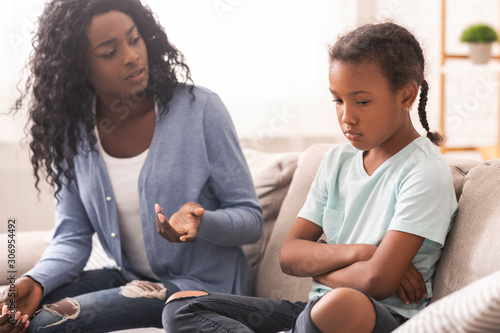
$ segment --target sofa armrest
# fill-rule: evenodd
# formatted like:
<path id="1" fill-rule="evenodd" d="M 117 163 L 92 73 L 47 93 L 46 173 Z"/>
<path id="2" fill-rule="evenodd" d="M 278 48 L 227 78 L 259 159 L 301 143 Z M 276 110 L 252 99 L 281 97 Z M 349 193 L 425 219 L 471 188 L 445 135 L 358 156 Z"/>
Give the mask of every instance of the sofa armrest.
<path id="1" fill-rule="evenodd" d="M 4 256 L 0 261 L 0 284 L 3 285 L 8 283 L 8 278 L 13 276 L 19 278 L 34 266 L 41 256 L 50 241 L 52 234 L 51 230 L 43 230 L 39 231 L 25 231 L 16 233 L 14 237 L 15 243 L 14 242 L 15 248 L 9 259 L 9 253 L 5 250 L 3 250 Z M 7 233 L 0 233 L 0 243 L 3 249 L 7 249 L 8 240 L 11 239 Z M 11 257 L 13 262 L 8 261 Z"/>

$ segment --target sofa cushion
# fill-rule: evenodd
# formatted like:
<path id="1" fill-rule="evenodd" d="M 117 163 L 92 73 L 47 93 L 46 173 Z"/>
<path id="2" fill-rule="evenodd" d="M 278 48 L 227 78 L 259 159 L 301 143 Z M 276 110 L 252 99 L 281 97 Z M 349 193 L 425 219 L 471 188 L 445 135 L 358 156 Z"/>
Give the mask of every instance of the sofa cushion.
<path id="1" fill-rule="evenodd" d="M 260 263 L 284 198 L 288 190 L 294 172 L 296 168 L 299 154 L 294 152 L 284 153 L 268 153 L 245 149 L 244 154 L 250 169 L 253 181 L 260 204 L 263 208 L 264 230 L 262 237 L 256 243 L 244 245 L 243 249 L 252 267 L 252 273 L 255 279 Z"/>
<path id="2" fill-rule="evenodd" d="M 311 287 L 311 279 L 294 277 L 285 274 L 281 271 L 279 263 L 279 253 L 283 242 L 288 232 L 295 220 L 305 200 L 311 185 L 324 154 L 331 146 L 327 144 L 317 144 L 312 146 L 300 155 L 297 168 L 294 174 L 290 187 L 281 207 L 264 255 L 262 259 L 255 283 L 256 295 L 260 297 L 264 297 L 274 299 L 283 299 L 293 301 L 306 301 L 308 292 Z"/>
<path id="3" fill-rule="evenodd" d="M 398 333 L 426 333 L 431 332 L 435 333 L 446 332 L 466 332 L 473 333 L 498 332 L 500 325 L 500 271 L 497 271 L 459 290 L 428 306 L 417 315 L 393 332 Z"/>
<path id="4" fill-rule="evenodd" d="M 499 240 L 500 234 L 500 160 L 493 160 L 481 164 L 470 170 L 466 177 L 466 181 L 459 202 L 459 208 L 451 231 L 447 238 L 444 250 L 436 271 L 435 278 L 433 302 L 451 293 L 480 278 L 500 269 L 500 262 L 497 257 L 500 252 L 500 244 Z"/>
<path id="5" fill-rule="evenodd" d="M 449 164 L 450 170 L 452 174 L 454 187 L 456 195 L 458 201 L 461 195 L 463 187 L 465 182 L 467 173 L 474 167 L 481 163 L 475 160 L 467 159 L 456 157 L 445 156 L 445 158 Z"/>

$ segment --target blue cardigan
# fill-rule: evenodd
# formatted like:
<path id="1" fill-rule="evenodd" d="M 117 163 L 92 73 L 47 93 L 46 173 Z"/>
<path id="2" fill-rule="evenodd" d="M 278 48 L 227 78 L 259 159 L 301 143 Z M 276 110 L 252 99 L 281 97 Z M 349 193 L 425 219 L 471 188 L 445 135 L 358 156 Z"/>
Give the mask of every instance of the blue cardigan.
<path id="1" fill-rule="evenodd" d="M 168 114 L 159 104 L 154 134 L 147 157 L 139 177 L 139 195 L 142 226 L 147 257 L 154 273 L 163 281 L 172 282 L 182 290 L 205 290 L 217 292 L 240 294 L 250 294 L 252 290 L 250 266 L 240 246 L 244 244 L 256 242 L 261 237 L 263 226 L 262 211 L 257 198 L 249 170 L 241 150 L 237 136 L 229 114 L 219 97 L 214 93 L 204 88 L 194 87 L 195 100 L 189 93 L 189 85 L 177 87 L 173 98 L 169 103 Z M 56 225 L 54 238 L 35 267 L 26 274 L 42 284 L 45 295 L 76 278 L 82 272 L 91 253 L 91 237 L 96 232 L 105 250 L 116 262 L 119 268 L 128 280 L 140 279 L 124 256 L 121 250 L 120 233 L 113 191 L 103 159 L 97 148 L 95 152 L 86 153 L 82 152 L 75 157 L 74 180 L 71 184 L 71 192 L 65 186 L 60 193 L 61 200 L 56 207 Z M 157 234 L 155 220 L 155 203 L 160 203 L 167 219 L 188 201 L 199 202 L 206 210 L 197 239 L 194 243 L 170 243 Z"/>

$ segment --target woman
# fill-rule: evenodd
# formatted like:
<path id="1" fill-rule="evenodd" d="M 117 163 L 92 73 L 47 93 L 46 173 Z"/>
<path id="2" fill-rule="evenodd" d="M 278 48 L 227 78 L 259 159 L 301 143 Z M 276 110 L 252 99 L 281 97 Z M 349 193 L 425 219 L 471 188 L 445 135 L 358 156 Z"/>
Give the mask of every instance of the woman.
<path id="1" fill-rule="evenodd" d="M 86 332 L 100 332 L 139 327 L 161 327 L 161 313 L 167 297 L 178 290 L 200 289 L 239 294 L 251 294 L 251 269 L 240 246 L 258 240 L 262 231 L 262 214 L 247 166 L 228 112 L 217 95 L 206 89 L 189 85 L 190 72 L 181 53 L 171 44 L 150 10 L 138 0 L 65 0 L 48 2 L 41 17 L 31 64 L 32 75 L 26 83 L 26 94 L 19 99 L 15 109 L 20 109 L 27 93 L 31 92 L 30 116 L 32 161 L 38 186 L 39 173 L 45 172 L 57 198 L 55 235 L 41 259 L 32 270 L 16 281 L 16 298 L 17 321 L 14 326 L 2 316 L 0 329 L 21 331 L 54 332 L 76 329 Z M 98 235 L 104 249 L 118 263 L 116 268 L 83 272 L 91 251 L 93 233 Z M 2 302 L 5 306 L 13 298 L 4 292 Z M 30 322 L 25 319 L 41 307 L 41 311 Z"/>

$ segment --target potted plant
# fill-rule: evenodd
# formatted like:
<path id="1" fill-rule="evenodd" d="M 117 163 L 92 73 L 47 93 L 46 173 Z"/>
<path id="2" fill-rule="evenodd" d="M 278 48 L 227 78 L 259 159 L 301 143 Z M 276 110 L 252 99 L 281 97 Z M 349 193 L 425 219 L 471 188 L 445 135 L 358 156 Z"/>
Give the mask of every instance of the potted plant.
<path id="1" fill-rule="evenodd" d="M 468 27 L 463 31 L 460 41 L 469 43 L 470 53 L 470 57 L 473 63 L 478 64 L 486 64 L 489 60 L 491 56 L 491 49 L 492 43 L 498 41 L 498 36 L 496 32 L 489 24 L 475 24 Z"/>

